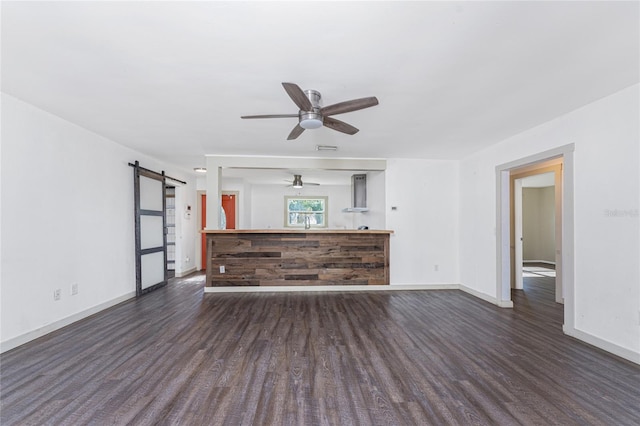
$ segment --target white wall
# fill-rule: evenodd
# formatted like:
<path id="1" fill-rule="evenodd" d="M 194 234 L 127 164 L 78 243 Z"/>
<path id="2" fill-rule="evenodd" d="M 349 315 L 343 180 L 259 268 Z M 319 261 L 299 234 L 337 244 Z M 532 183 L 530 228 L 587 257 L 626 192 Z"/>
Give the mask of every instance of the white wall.
<path id="1" fill-rule="evenodd" d="M 284 196 L 328 196 L 328 229 L 353 229 L 355 219 L 358 224 L 357 220 L 359 216 L 352 213 L 342 213 L 342 209 L 350 205 L 350 185 L 333 185 L 305 186 L 301 189 L 297 189 L 283 185 L 261 185 L 253 184 L 251 194 L 251 203 L 253 207 L 251 214 L 251 223 L 253 229 L 284 229 Z"/>
<path id="2" fill-rule="evenodd" d="M 640 255 L 640 227 L 638 214 L 640 177 L 639 144 L 639 86 L 635 85 L 465 158 L 460 162 L 460 259 L 462 284 L 482 294 L 499 299 L 496 288 L 496 182 L 495 167 L 574 142 L 574 180 L 575 332 L 603 347 L 609 345 L 634 354 L 640 354 L 640 270 L 638 266 Z"/>
<path id="3" fill-rule="evenodd" d="M 387 161 L 386 186 L 387 229 L 394 230 L 391 240 L 390 267 L 392 284 L 416 284 L 420 285 L 439 284 L 459 284 L 458 251 L 458 167 L 455 161 L 392 159 Z"/>
<path id="4" fill-rule="evenodd" d="M 1 200 L 3 208 L 1 220 L 1 310 L 0 339 L 2 350 L 6 350 L 118 301 L 131 297 L 135 291 L 135 265 L 133 201 L 133 172 L 127 163 L 139 160 L 144 167 L 157 170 L 164 169 L 168 175 L 191 183 L 178 189 L 180 206 L 189 203 L 195 206 L 195 180 L 142 155 L 10 96 L 2 93 Z M 195 220 L 181 221 L 182 215 L 177 215 L 181 233 L 178 237 L 178 249 L 183 261 L 176 265 L 184 270 L 194 267 L 194 250 Z M 53 301 L 54 289 L 62 289 L 61 301 Z M 71 284 L 78 284 L 79 294 L 71 296 Z M 186 256 L 190 256 L 191 262 L 183 262 Z"/>
<path id="5" fill-rule="evenodd" d="M 528 188 L 522 188 L 522 199 L 523 259 L 526 261 L 543 261 L 555 263 L 555 187 Z"/>
<path id="6" fill-rule="evenodd" d="M 350 185 L 333 185 L 307 186 L 302 189 L 294 189 L 285 185 L 272 185 L 250 184 L 240 179 L 223 177 L 221 186 L 223 191 L 239 191 L 239 224 L 238 229 L 276 229 L 284 227 L 283 209 L 285 195 L 300 195 L 329 196 L 330 217 L 329 228 L 340 229 L 354 229 L 361 225 L 367 225 L 372 229 L 383 229 L 385 225 L 385 181 L 384 172 L 367 172 L 367 204 L 371 211 L 363 214 L 341 212 L 343 208 L 349 207 L 351 203 Z M 206 192 L 206 180 L 205 176 L 198 176 L 197 181 L 197 190 Z M 261 206 L 259 211 L 251 208 L 254 202 Z"/>
<path id="7" fill-rule="evenodd" d="M 166 173 L 169 175 L 177 178 L 180 174 L 182 180 L 186 181 L 187 185 L 172 182 L 176 187 L 176 272 L 177 276 L 183 276 L 194 271 L 196 267 L 196 255 L 199 251 L 198 243 L 200 235 L 198 232 L 196 212 L 197 200 L 195 188 L 195 181 L 194 177 L 180 173 L 176 171 Z M 158 168 L 163 166 L 146 157 L 140 156 L 151 164 L 156 164 Z M 187 214 L 187 206 L 190 206 L 190 214 Z"/>

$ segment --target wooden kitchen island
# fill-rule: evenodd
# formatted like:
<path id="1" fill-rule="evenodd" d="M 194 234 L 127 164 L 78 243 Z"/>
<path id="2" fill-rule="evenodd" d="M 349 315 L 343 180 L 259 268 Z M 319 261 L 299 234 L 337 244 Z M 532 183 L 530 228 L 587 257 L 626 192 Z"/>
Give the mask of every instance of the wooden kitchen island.
<path id="1" fill-rule="evenodd" d="M 315 286 L 338 285 L 389 285 L 389 242 L 392 231 L 382 230 L 269 230 L 205 230 L 207 249 L 207 264 L 206 287 L 269 286 Z"/>

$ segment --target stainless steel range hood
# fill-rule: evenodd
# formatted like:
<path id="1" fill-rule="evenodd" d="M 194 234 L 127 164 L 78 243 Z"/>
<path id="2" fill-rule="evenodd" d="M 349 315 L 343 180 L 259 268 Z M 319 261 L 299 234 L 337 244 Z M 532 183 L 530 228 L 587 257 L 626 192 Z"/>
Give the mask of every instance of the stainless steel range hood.
<path id="1" fill-rule="evenodd" d="M 366 189 L 366 174 L 354 174 L 351 178 L 351 207 L 341 210 L 344 212 L 364 212 L 368 211 L 366 202 L 367 198 Z"/>

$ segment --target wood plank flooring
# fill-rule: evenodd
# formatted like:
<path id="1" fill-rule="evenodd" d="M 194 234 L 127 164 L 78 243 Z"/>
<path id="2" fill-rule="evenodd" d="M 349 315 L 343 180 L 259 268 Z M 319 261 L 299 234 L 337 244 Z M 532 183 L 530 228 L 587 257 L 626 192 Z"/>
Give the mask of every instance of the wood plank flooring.
<path id="1" fill-rule="evenodd" d="M 1 425 L 125 425 L 472 425 L 637 425 L 640 421 L 640 367 L 561 334 L 562 308 L 553 302 L 553 278 L 526 278 L 524 291 L 514 292 L 515 309 L 501 309 L 459 291 L 426 291 L 314 293 L 203 294 L 204 276 L 173 280 L 167 287 L 112 308 L 1 355 Z"/>

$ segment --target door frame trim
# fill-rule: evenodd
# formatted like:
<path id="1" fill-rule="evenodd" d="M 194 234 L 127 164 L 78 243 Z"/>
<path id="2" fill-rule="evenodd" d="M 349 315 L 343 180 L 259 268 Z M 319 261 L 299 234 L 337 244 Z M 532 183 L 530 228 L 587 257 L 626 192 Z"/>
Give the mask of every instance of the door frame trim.
<path id="1" fill-rule="evenodd" d="M 206 195 L 206 190 L 196 190 L 196 222 L 197 231 L 200 236 L 197 240 L 197 250 L 196 248 L 195 253 L 196 271 L 203 271 L 202 264 L 202 235 L 200 232 L 202 229 L 203 218 L 202 217 L 202 195 Z"/>
<path id="2" fill-rule="evenodd" d="M 510 175 L 512 170 L 561 157 L 563 161 L 562 186 L 562 279 L 565 304 L 563 331 L 569 335 L 575 328 L 574 267 L 574 174 L 574 156 L 575 144 L 572 143 L 496 166 L 496 297 L 499 306 L 509 307 L 513 306 L 510 292 L 511 288 L 510 229 L 511 224 L 510 215 Z"/>

